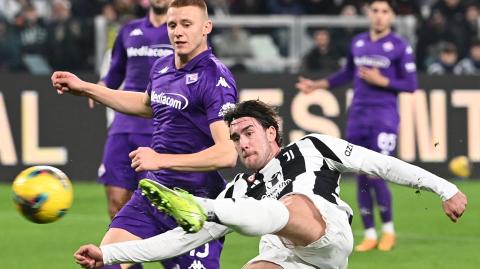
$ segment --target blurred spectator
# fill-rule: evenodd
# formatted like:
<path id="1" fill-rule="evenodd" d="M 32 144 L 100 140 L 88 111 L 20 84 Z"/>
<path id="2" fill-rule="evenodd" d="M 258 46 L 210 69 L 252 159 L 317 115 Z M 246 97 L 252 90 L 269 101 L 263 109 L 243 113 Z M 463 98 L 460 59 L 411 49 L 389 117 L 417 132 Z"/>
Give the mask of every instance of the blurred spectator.
<path id="1" fill-rule="evenodd" d="M 448 22 L 453 23 L 462 23 L 464 18 L 465 8 L 461 0 L 439 0 L 437 3 L 432 6 L 432 11 L 437 10 L 445 17 Z"/>
<path id="2" fill-rule="evenodd" d="M 342 55 L 346 55 L 349 49 L 349 44 L 351 43 L 351 39 L 357 34 L 363 31 L 363 29 L 355 28 L 355 26 L 350 27 L 346 27 L 338 28 L 331 30 L 331 39 L 334 40 L 338 51 Z M 358 16 L 358 10 L 355 5 L 350 4 L 346 4 L 341 8 L 340 15 L 345 18 L 354 17 Z"/>
<path id="3" fill-rule="evenodd" d="M 469 56 L 461 60 L 454 68 L 454 73 L 458 75 L 480 75 L 480 40 L 476 39 L 478 40 L 473 41 L 470 50 Z"/>
<path id="4" fill-rule="evenodd" d="M 12 30 L 12 27 L 8 23 L 6 18 L 0 16 L 0 71 L 7 70 L 17 70 L 21 68 L 22 64 L 21 60 L 20 53 L 19 39 Z"/>
<path id="5" fill-rule="evenodd" d="M 212 38 L 212 42 L 215 49 L 215 54 L 219 57 L 226 58 L 230 58 L 231 62 L 228 67 L 234 72 L 237 71 L 244 71 L 248 68 L 245 65 L 245 58 L 253 58 L 253 49 L 250 43 L 250 35 L 245 29 L 235 26 L 230 29 L 227 29 L 216 35 Z"/>
<path id="6" fill-rule="evenodd" d="M 465 16 L 466 26 L 466 33 L 467 37 L 469 37 L 474 40 L 479 38 L 479 29 L 480 15 L 480 11 L 478 3 L 472 3 L 468 5 L 467 4 Z M 469 44 L 471 46 L 470 41 Z"/>
<path id="7" fill-rule="evenodd" d="M 465 16 L 465 8 L 464 1 L 458 0 L 439 0 L 436 4 L 432 6 L 432 13 L 437 11 L 441 13 L 444 17 L 446 21 L 446 26 L 449 30 L 454 36 L 454 42 L 457 47 L 458 55 L 463 55 L 468 49 L 469 42 L 469 38 L 467 35 L 467 30 Z"/>
<path id="8" fill-rule="evenodd" d="M 445 42 L 439 43 L 438 53 L 438 57 L 433 63 L 429 65 L 427 69 L 427 73 L 431 75 L 438 75 L 453 74 L 453 71 L 458 59 L 458 54 L 457 49 L 453 43 Z"/>
<path id="9" fill-rule="evenodd" d="M 266 14 L 265 0 L 231 0 L 230 5 L 230 13 L 236 15 L 255 15 Z"/>
<path id="10" fill-rule="evenodd" d="M 293 0 L 265 0 L 266 2 L 267 13 L 270 14 L 299 15 L 305 14 L 305 10 L 303 5 L 299 1 Z"/>
<path id="11" fill-rule="evenodd" d="M 78 70 L 86 67 L 86 59 L 93 53 L 93 38 L 86 38 L 90 35 L 85 27 L 82 27 L 82 23 L 71 16 L 71 2 L 68 0 L 52 0 L 51 22 L 48 25 L 48 45 L 47 58 L 51 66 L 57 70 Z"/>
<path id="12" fill-rule="evenodd" d="M 253 50 L 249 42 L 250 35 L 246 30 L 237 26 L 232 27 L 223 31 L 219 34 L 215 35 L 212 40 L 215 50 L 216 55 L 220 57 L 227 57 L 240 59 L 241 58 L 247 58 L 253 56 Z"/>
<path id="13" fill-rule="evenodd" d="M 35 54 L 44 55 L 46 51 L 47 35 L 47 30 L 43 19 L 39 17 L 36 8 L 32 5 L 27 5 L 15 18 L 15 25 L 17 30 L 20 37 L 20 44 L 22 53 Z"/>
<path id="14" fill-rule="evenodd" d="M 208 11 L 210 15 L 221 16 L 229 15 L 229 4 L 227 0 L 206 0 Z"/>
<path id="15" fill-rule="evenodd" d="M 330 34 L 328 30 L 324 29 L 320 29 L 315 31 L 313 36 L 314 42 L 314 46 L 303 58 L 301 67 L 302 71 L 327 71 L 329 72 L 337 70 L 340 66 L 339 65 L 340 54 L 330 42 Z"/>
<path id="16" fill-rule="evenodd" d="M 430 65 L 435 57 L 435 49 L 439 42 L 456 42 L 456 35 L 451 28 L 448 27 L 446 19 L 442 13 L 438 9 L 432 12 L 431 16 L 423 26 L 419 30 L 417 33 L 418 39 L 416 51 L 417 65 L 419 70 L 425 70 L 426 66 Z"/>

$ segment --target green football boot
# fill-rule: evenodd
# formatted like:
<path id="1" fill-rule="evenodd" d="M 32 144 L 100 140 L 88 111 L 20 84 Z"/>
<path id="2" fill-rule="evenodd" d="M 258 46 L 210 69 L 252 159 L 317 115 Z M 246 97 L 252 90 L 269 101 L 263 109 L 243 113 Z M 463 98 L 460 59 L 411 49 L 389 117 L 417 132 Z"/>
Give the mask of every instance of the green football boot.
<path id="1" fill-rule="evenodd" d="M 207 219 L 207 216 L 202 208 L 196 201 L 193 195 L 184 190 L 177 188 L 171 189 L 157 182 L 147 179 L 140 180 L 139 185 L 143 195 L 159 210 L 173 217 L 179 226 L 189 233 L 195 233 L 202 229 L 204 223 Z"/>

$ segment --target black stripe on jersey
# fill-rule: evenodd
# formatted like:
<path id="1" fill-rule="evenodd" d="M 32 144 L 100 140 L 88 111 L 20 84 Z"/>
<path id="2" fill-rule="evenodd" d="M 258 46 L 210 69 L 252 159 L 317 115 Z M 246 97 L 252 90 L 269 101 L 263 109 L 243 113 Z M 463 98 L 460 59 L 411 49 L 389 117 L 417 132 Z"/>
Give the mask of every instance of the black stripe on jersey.
<path id="1" fill-rule="evenodd" d="M 232 198 L 233 195 L 234 185 L 233 183 L 227 190 L 225 193 L 225 197 L 223 198 Z"/>
<path id="2" fill-rule="evenodd" d="M 281 150 L 277 157 L 280 162 L 280 165 L 282 169 L 283 179 L 290 179 L 295 180 L 298 175 L 303 174 L 306 170 L 305 160 L 297 144 L 295 143 Z"/>
<path id="3" fill-rule="evenodd" d="M 320 140 L 318 138 L 310 136 L 308 136 L 304 138 L 301 140 L 309 139 L 313 144 L 317 150 L 321 153 L 323 157 L 333 160 L 339 163 L 342 163 L 340 159 L 336 156 L 332 150 Z"/>
<path id="4" fill-rule="evenodd" d="M 227 190 L 225 193 L 225 198 L 232 198 L 233 194 L 234 186 L 236 184 L 232 184 Z M 238 173 L 240 174 L 237 174 L 233 180 L 234 183 L 240 179 L 242 179 L 244 174 L 242 173 Z"/>
<path id="5" fill-rule="evenodd" d="M 338 181 L 340 174 L 339 172 L 330 170 L 323 170 L 319 171 L 315 171 L 316 178 L 313 190 L 314 194 L 319 195 L 328 201 L 337 204 L 335 197 L 336 195 L 335 190 L 338 186 Z"/>

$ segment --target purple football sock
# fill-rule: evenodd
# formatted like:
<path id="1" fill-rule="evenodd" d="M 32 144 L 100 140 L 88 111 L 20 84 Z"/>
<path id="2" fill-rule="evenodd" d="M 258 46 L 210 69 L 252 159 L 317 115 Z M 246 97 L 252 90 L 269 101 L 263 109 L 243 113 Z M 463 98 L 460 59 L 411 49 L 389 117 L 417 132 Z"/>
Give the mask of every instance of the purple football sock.
<path id="1" fill-rule="evenodd" d="M 369 180 L 366 175 L 357 175 L 357 198 L 361 216 L 364 227 L 366 229 L 374 227 L 373 208 L 373 199 L 371 191 L 371 186 Z"/>
<path id="2" fill-rule="evenodd" d="M 392 200 L 391 193 L 388 187 L 387 182 L 379 178 L 370 179 L 370 184 L 375 191 L 376 197 L 376 201 L 380 211 L 381 220 L 384 223 L 392 221 Z"/>

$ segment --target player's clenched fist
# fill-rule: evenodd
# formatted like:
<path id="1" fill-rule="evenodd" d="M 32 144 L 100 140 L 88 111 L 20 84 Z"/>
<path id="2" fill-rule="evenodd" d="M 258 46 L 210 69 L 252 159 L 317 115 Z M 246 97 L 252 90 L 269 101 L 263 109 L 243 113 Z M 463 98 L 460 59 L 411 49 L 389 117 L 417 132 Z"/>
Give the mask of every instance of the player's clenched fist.
<path id="1" fill-rule="evenodd" d="M 467 199 L 466 195 L 459 191 L 452 197 L 448 200 L 444 201 L 442 205 L 445 213 L 453 222 L 457 222 L 457 221 L 463 214 L 466 208 L 467 204 Z"/>
<path id="2" fill-rule="evenodd" d="M 57 71 L 52 74 L 51 78 L 53 87 L 56 89 L 58 94 L 62 94 L 65 92 L 69 92 L 76 95 L 84 95 L 84 90 L 86 82 L 80 79 L 75 75 L 69 72 Z"/>
<path id="3" fill-rule="evenodd" d="M 101 267 L 104 265 L 103 262 L 103 257 L 101 249 L 94 245 L 90 244 L 88 245 L 84 245 L 79 248 L 74 254 L 74 256 L 75 262 L 84 268 L 92 269 Z"/>
<path id="4" fill-rule="evenodd" d="M 159 162 L 161 159 L 158 153 L 151 148 L 147 147 L 140 147 L 136 150 L 132 151 L 129 155 L 132 161 L 130 166 L 135 169 L 136 173 L 137 172 L 152 170 L 158 170 L 162 168 Z"/>

